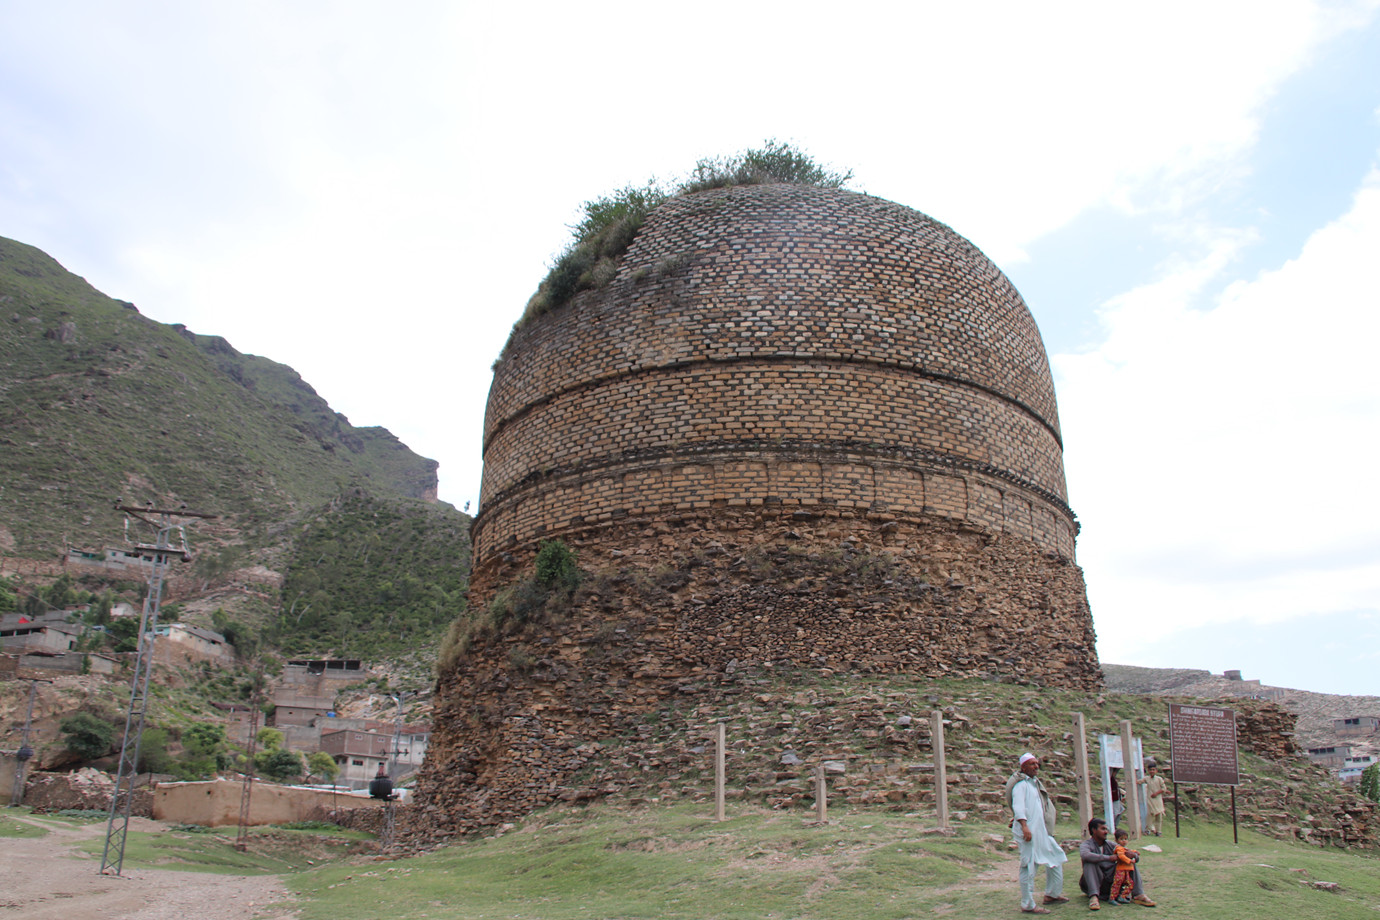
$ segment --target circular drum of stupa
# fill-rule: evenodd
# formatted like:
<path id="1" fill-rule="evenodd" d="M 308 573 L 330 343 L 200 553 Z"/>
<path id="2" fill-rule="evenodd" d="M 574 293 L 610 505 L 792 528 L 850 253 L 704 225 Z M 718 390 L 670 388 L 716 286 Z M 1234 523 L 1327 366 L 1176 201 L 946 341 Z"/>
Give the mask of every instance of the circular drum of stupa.
<path id="1" fill-rule="evenodd" d="M 1059 425 L 1048 360 L 1033 318 L 1013 284 L 977 248 L 945 225 L 907 207 L 849 191 L 775 184 L 711 190 L 673 198 L 651 213 L 609 283 L 519 327 L 497 365 L 486 412 L 481 510 L 474 524 L 475 582 L 481 585 L 498 559 L 529 555 L 541 540 L 668 515 L 752 509 L 914 523 L 939 520 L 1027 540 L 1035 551 L 1072 562 L 1077 523 L 1067 502 Z"/>

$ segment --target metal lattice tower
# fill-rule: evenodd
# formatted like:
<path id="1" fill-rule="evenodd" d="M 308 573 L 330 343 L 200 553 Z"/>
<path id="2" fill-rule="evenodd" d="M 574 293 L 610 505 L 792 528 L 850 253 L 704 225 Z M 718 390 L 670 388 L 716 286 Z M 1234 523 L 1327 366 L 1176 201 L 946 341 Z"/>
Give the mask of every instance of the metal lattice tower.
<path id="1" fill-rule="evenodd" d="M 210 519 L 216 516 L 186 511 L 116 505 L 116 509 L 132 516 L 155 530 L 156 537 L 153 543 L 135 545 L 139 555 L 152 563 L 148 581 L 148 588 L 141 612 L 135 661 L 115 789 L 112 799 L 100 872 L 107 875 L 120 875 L 122 867 L 147 706 L 148 686 L 153 667 L 155 631 L 157 626 L 164 575 L 169 564 L 174 558 L 184 562 L 189 559 L 184 526 L 174 522 L 174 518 L 193 518 Z M 177 545 L 171 541 L 175 532 L 178 538 Z"/>
<path id="2" fill-rule="evenodd" d="M 380 851 L 385 854 L 391 852 L 394 842 L 396 818 L 396 793 L 384 802 L 384 819 L 380 844 Z"/>
<path id="3" fill-rule="evenodd" d="M 20 747 L 12 753 L 16 760 L 13 788 L 11 798 L 11 806 L 18 806 L 22 804 L 27 763 L 35 754 L 29 743 L 32 730 L 32 719 L 37 690 L 37 682 L 52 683 L 47 680 L 29 678 L 30 686 L 26 718 L 22 733 Z"/>
<path id="4" fill-rule="evenodd" d="M 251 699 L 251 713 L 247 751 L 247 760 L 244 773 L 237 838 L 234 845 L 236 850 L 243 852 L 248 850 L 249 823 L 257 744 L 259 717 L 261 710 L 261 691 L 263 680 L 261 672 L 255 678 L 255 690 Z"/>

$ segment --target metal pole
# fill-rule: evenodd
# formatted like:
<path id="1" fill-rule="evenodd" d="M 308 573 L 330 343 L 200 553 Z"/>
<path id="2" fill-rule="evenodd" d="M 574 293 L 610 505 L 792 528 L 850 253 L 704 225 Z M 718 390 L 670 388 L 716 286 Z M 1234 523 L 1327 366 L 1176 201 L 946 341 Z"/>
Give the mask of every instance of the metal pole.
<path id="1" fill-rule="evenodd" d="M 112 797 L 100 873 L 117 875 L 121 873 L 143 731 L 147 710 L 147 695 L 152 666 L 155 629 L 157 625 L 163 577 L 168 555 L 160 551 L 153 555 L 153 569 L 149 577 L 148 589 L 142 609 L 137 642 L 137 649 L 115 789 Z M 172 527 L 166 525 L 158 534 L 158 549 L 169 548 L 166 541 Z"/>
<path id="2" fill-rule="evenodd" d="M 1176 839 L 1180 837 L 1180 822 L 1179 797 L 1177 791 L 1177 782 L 1173 782 L 1173 788 L 1175 811 L 1175 835 Z"/>
<path id="3" fill-rule="evenodd" d="M 1235 785 L 1231 787 L 1231 797 L 1233 824 L 1233 838 L 1234 844 L 1239 844 L 1238 834 L 1237 813 L 1237 808 L 1235 790 Z"/>
<path id="4" fill-rule="evenodd" d="M 129 702 L 114 793 L 112 798 L 100 873 L 119 876 L 121 872 L 147 707 L 148 689 L 153 665 L 155 638 L 165 572 L 171 559 L 176 557 L 185 562 L 189 558 L 184 526 L 173 523 L 173 518 L 215 519 L 215 515 L 184 510 L 158 509 L 149 504 L 142 508 L 117 504 L 115 508 L 153 528 L 156 534 L 154 544 L 136 544 L 139 555 L 152 563 L 145 600 L 141 612 L 135 663 L 131 680 Z M 179 545 L 175 546 L 169 541 L 174 530 L 180 534 Z"/>
<path id="5" fill-rule="evenodd" d="M 399 768 L 399 756 L 401 752 L 402 706 L 403 701 L 408 694 L 404 692 L 391 696 L 395 703 L 397 708 L 395 719 L 395 732 L 392 747 L 392 762 L 389 769 L 389 777 L 396 782 L 401 772 Z"/>
<path id="6" fill-rule="evenodd" d="M 18 806 L 22 804 L 27 763 L 34 753 L 29 744 L 33 711 L 36 697 L 36 683 L 41 682 L 51 682 L 35 679 L 30 679 L 30 690 L 26 718 L 22 734 L 21 744 L 15 754 L 16 760 L 14 783 L 12 794 L 11 805 Z"/>
<path id="7" fill-rule="evenodd" d="M 251 811 L 251 803 L 257 745 L 258 724 L 260 711 L 259 704 L 259 694 L 257 688 L 251 699 L 251 715 L 247 748 L 247 759 L 244 775 L 238 828 L 235 849 L 241 852 L 247 851 Z"/>

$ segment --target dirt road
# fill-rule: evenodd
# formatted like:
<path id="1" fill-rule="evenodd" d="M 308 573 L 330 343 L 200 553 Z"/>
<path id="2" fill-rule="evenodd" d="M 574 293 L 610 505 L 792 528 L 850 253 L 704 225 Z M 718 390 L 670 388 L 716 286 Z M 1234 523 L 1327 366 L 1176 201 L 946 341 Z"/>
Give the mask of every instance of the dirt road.
<path id="1" fill-rule="evenodd" d="M 11 917 L 31 920 L 181 920 L 195 916 L 207 920 L 294 920 L 290 894 L 274 876 L 237 876 L 167 870 L 125 868 L 120 877 L 100 875 L 100 860 L 75 849 L 80 843 L 105 837 L 106 824 L 98 823 L 75 828 L 35 816 L 11 815 L 12 819 L 44 828 L 50 832 L 39 838 L 0 838 L 0 919 Z M 137 817 L 130 822 L 130 831 L 158 831 L 164 826 Z"/>

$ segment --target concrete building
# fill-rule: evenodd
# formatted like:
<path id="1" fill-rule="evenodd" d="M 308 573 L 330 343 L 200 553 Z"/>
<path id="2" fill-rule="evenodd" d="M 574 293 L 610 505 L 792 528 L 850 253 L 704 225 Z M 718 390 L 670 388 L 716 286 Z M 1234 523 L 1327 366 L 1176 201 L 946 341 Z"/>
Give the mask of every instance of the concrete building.
<path id="1" fill-rule="evenodd" d="M 213 631 L 180 623 L 159 624 L 154 633 L 160 641 L 156 645 L 161 662 L 176 656 L 193 662 L 202 660 L 216 662 L 229 660 L 234 657 L 234 651 L 222 635 Z"/>
<path id="2" fill-rule="evenodd" d="M 66 622 L 71 614 L 65 611 L 57 611 L 32 617 L 19 614 L 12 614 L 0 619 L 0 647 L 8 651 L 26 651 L 63 652 L 74 649 L 85 628 L 80 624 Z"/>
<path id="3" fill-rule="evenodd" d="M 1347 758 L 1351 756 L 1352 750 L 1351 745 L 1331 745 L 1308 749 L 1308 757 L 1315 763 L 1336 770 L 1341 769 L 1346 763 Z"/>
<path id="4" fill-rule="evenodd" d="M 336 781 L 357 788 L 365 787 L 376 775 L 381 764 L 387 767 L 395 778 L 414 771 L 424 762 L 430 732 L 406 727 L 398 738 L 399 743 L 395 754 L 393 744 L 396 737 L 391 733 L 350 730 L 323 730 L 319 749 L 331 755 L 342 769 Z"/>
<path id="5" fill-rule="evenodd" d="M 1333 733 L 1339 737 L 1357 737 L 1375 734 L 1380 731 L 1380 717 L 1372 716 L 1357 716 L 1333 720 Z"/>

